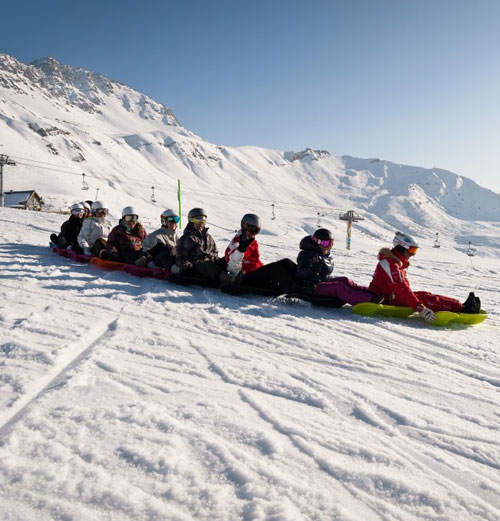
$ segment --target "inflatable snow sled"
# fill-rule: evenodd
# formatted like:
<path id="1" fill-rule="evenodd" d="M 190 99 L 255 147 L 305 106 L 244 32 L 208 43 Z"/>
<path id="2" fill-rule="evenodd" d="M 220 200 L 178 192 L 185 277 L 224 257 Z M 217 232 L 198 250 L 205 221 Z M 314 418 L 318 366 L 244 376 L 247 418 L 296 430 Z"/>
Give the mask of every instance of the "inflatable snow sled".
<path id="1" fill-rule="evenodd" d="M 53 245 L 53 243 L 50 243 L 52 250 L 57 254 L 64 257 L 69 258 L 78 262 L 86 263 L 90 262 L 91 257 L 93 256 L 78 253 L 70 249 L 61 248 Z"/>
<path id="2" fill-rule="evenodd" d="M 125 265 L 125 263 L 107 260 L 104 260 L 98 257 L 92 257 L 90 261 L 91 264 L 99 268 L 112 271 L 120 271 Z"/>
<path id="3" fill-rule="evenodd" d="M 367 302 L 355 305 L 352 309 L 353 313 L 365 316 L 378 316 L 391 317 L 406 318 L 413 314 L 414 310 L 409 307 L 378 304 Z M 452 324 L 459 324 L 472 325 L 480 323 L 486 319 L 488 315 L 485 311 L 481 310 L 481 312 L 476 314 L 462 313 L 457 313 L 446 311 L 440 311 L 436 312 L 436 320 L 429 324 L 435 326 L 446 326 Z"/>

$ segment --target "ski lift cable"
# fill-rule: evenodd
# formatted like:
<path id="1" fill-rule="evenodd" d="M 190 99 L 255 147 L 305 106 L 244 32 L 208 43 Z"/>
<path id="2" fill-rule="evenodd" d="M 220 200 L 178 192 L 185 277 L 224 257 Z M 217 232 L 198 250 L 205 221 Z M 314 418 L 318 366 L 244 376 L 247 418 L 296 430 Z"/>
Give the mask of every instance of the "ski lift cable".
<path id="1" fill-rule="evenodd" d="M 267 199 L 248 196 L 215 192 L 188 187 L 183 187 L 183 193 L 190 194 L 203 195 L 207 197 L 228 199 L 228 197 L 232 199 L 248 201 L 253 201 L 259 203 L 271 203 L 281 207 L 289 207 L 284 209 L 293 212 L 301 212 L 305 208 L 313 208 L 323 210 L 325 218 L 334 214 L 334 213 L 343 210 L 325 206 L 320 206 L 312 204 L 305 204 L 288 201 L 282 201 L 274 199 Z M 71 171 L 58 168 L 52 168 L 41 166 L 35 166 L 40 169 L 51 171 L 62 174 L 81 176 L 81 172 Z M 16 162 L 20 165 L 33 167 L 34 165 L 22 162 L 26 160 L 48 165 L 57 166 L 50 163 L 32 160 L 25 158 L 21 158 Z M 177 190 L 177 186 L 159 185 L 155 185 L 156 191 L 170 191 Z M 143 183 L 132 181 L 121 181 L 120 184 L 144 187 L 150 187 L 149 183 Z M 90 178 L 105 183 L 106 180 L 91 174 L 85 174 L 86 178 Z"/>

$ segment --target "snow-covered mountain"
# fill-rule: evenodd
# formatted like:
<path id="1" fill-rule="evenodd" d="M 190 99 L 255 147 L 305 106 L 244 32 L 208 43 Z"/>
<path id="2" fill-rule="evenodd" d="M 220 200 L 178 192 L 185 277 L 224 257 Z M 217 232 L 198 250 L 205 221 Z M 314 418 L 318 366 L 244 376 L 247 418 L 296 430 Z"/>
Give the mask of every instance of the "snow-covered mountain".
<path id="1" fill-rule="evenodd" d="M 182 182 L 184 215 L 191 205 L 208 209 L 210 229 L 223 252 L 243 212 L 254 210 L 263 216 L 264 228 L 258 239 L 265 264 L 283 257 L 296 258 L 300 239 L 319 224 L 335 229 L 335 273 L 367 285 L 375 268 L 377 250 L 392 238 L 395 226 L 416 231 L 423 245 L 410 268 L 411 287 L 463 299 L 474 290 L 490 316 L 480 326 L 439 328 L 426 325 L 419 317 L 388 320 L 357 316 L 346 306 L 341 309 L 316 308 L 295 299 L 227 296 L 215 289 L 179 286 L 165 281 L 102 270 L 55 255 L 47 245 L 50 232 L 57 231 L 68 215 L 0 208 L 0 520 L 5 521 L 195 521 L 494 521 L 500 518 L 500 408 L 498 400 L 500 358 L 498 353 L 500 248 L 498 197 L 471 181 L 441 170 L 427 170 L 378 160 L 337 157 L 320 150 L 285 152 L 254 147 L 232 148 L 210 144 L 181 125 L 170 110 L 120 83 L 46 59 L 28 66 L 0 54 L 0 150 L 18 163 L 4 168 L 6 190 L 36 188 L 52 210 L 65 209 L 71 201 L 98 197 L 108 201 L 114 220 L 124 205 L 137 204 L 147 231 L 157 228 L 161 209 L 176 205 L 177 178 Z M 352 250 L 344 249 L 345 224 L 337 213 L 352 209 L 366 217 L 354 226 Z M 469 240 L 479 249 L 475 258 L 464 255 Z M 441 248 L 431 248 L 435 232 L 440 232 Z M 90 189 L 82 191 L 83 171 Z"/>
<path id="2" fill-rule="evenodd" d="M 61 64 L 53 58 L 44 58 L 27 65 L 0 53 L 0 152 L 14 159 L 18 165 L 6 169 L 4 190 L 36 189 L 45 200 L 47 209 L 65 209 L 69 203 L 84 198 L 104 197 L 115 212 L 131 202 L 138 205 L 151 220 L 156 219 L 159 208 L 176 205 L 177 178 L 182 182 L 184 211 L 195 205 L 205 205 L 218 226 L 230 228 L 243 212 L 252 210 L 268 217 L 279 217 L 268 225 L 268 233 L 281 233 L 283 224 L 299 231 L 316 226 L 318 216 L 334 228 L 339 226 L 338 213 L 352 209 L 366 218 L 356 226 L 369 235 L 377 237 L 397 228 L 412 232 L 424 240 L 432 240 L 436 232 L 462 248 L 471 240 L 475 245 L 483 245 L 486 252 L 500 247 L 500 197 L 471 180 L 445 170 L 414 167 L 381 160 L 334 156 L 325 150 L 283 151 L 249 146 L 231 147 L 209 143 L 181 125 L 172 110 L 127 86 L 94 72 Z M 87 193 L 81 190 L 84 180 L 91 187 Z"/>

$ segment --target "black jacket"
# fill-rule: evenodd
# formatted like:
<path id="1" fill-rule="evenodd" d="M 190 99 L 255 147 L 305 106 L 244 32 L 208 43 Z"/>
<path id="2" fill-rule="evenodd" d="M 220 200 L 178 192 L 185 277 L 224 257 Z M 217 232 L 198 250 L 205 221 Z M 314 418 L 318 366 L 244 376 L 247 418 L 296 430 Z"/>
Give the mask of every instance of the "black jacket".
<path id="1" fill-rule="evenodd" d="M 213 238 L 208 232 L 208 228 L 204 228 L 201 232 L 196 230 L 191 222 L 185 228 L 184 233 L 177 244 L 176 263 L 179 266 L 185 266 L 187 262 L 193 266 L 198 262 L 207 261 L 213 261 L 217 260 L 218 254 L 216 244 Z"/>
<path id="2" fill-rule="evenodd" d="M 306 236 L 301 240 L 300 245 L 301 250 L 297 258 L 297 278 L 306 284 L 314 285 L 329 278 L 334 268 L 333 262 L 328 255 L 323 255 L 321 247 L 313 241 L 310 236 Z"/>
<path id="3" fill-rule="evenodd" d="M 77 239 L 81 229 L 83 223 L 83 219 L 79 219 L 72 214 L 69 219 L 63 223 L 61 227 L 61 231 L 58 237 L 64 237 L 66 244 L 74 249 L 75 245 L 79 250 Z"/>

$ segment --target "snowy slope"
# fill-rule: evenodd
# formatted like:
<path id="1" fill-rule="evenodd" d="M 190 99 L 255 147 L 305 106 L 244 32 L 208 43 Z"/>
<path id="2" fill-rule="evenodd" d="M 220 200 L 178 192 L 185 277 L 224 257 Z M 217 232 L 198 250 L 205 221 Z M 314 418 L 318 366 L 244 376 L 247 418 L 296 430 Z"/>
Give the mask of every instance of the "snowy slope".
<path id="1" fill-rule="evenodd" d="M 500 225 L 498 196 L 448 171 L 423 169 L 376 160 L 333 156 L 324 151 L 285 152 L 249 146 L 234 148 L 209 143 L 182 126 L 170 109 L 125 86 L 97 74 L 45 59 L 28 66 L 0 54 L 0 153 L 8 154 L 18 165 L 5 167 L 5 189 L 37 189 L 51 210 L 66 210 L 69 203 L 98 196 L 108 202 L 115 220 L 124 205 L 136 204 L 148 231 L 156 229 L 162 209 L 176 206 L 177 179 L 182 180 L 184 217 L 191 206 L 205 206 L 220 251 L 224 249 L 243 213 L 255 210 L 265 221 L 259 240 L 264 262 L 296 256 L 300 239 L 315 228 L 318 220 L 335 231 L 335 273 L 368 284 L 379 248 L 390 243 L 395 227 L 413 231 L 423 245 L 410 270 L 412 286 L 464 299 L 470 290 L 476 291 L 491 317 L 475 328 L 432 329 L 418 320 L 375 320 L 352 315 L 349 309 L 323 310 L 304 303 L 254 297 L 236 298 L 211 290 L 176 287 L 164 282 L 104 272 L 57 257 L 47 247 L 49 233 L 57 231 L 67 215 L 0 208 L 0 513 L 1 521 L 94 520 L 395 521 L 492 521 L 500 518 L 500 462 L 498 312 Z M 345 225 L 337 214 L 352 209 L 366 217 L 354 226 L 351 251 L 344 249 Z M 470 240 L 478 251 L 475 257 L 465 255 Z M 84 171 L 91 190 L 80 190 Z M 437 231 L 442 248 L 431 248 Z M 153 185 L 157 202 L 150 200 Z"/>
<path id="2" fill-rule="evenodd" d="M 499 331 L 498 296 L 500 261 L 496 258 L 469 257 L 445 245 L 441 249 L 422 248 L 409 272 L 414 289 L 427 289 L 463 298 L 473 289 L 492 313 L 486 322 L 472 328 L 432 328 L 417 320 L 376 320 L 352 315 L 349 309 L 333 310 L 314 308 L 304 303 L 254 297 L 231 297 L 214 290 L 177 287 L 161 281 L 134 278 L 125 274 L 105 272 L 55 256 L 46 245 L 48 234 L 61 223 L 61 215 L 0 209 L 0 519 L 11 521 L 86 520 L 135 521 L 147 520 L 376 521 L 496 521 L 500 516 Z M 336 273 L 349 275 L 360 283 L 368 282 L 374 266 L 376 249 L 385 242 L 360 233 L 351 251 L 335 249 Z M 285 235 L 260 237 L 265 262 L 296 254 L 301 232 L 292 230 Z M 214 227 L 216 241 L 223 248 L 225 231 Z"/>
<path id="3" fill-rule="evenodd" d="M 108 79 L 100 74 L 61 64 L 49 57 L 26 66 L 9 56 L 0 54 L 0 152 L 17 161 L 17 166 L 5 168 L 5 190 L 36 189 L 43 197 L 48 210 L 64 210 L 76 200 L 99 197 L 106 200 L 114 215 L 131 203 L 141 208 L 145 222 L 156 222 L 161 209 L 177 205 L 177 179 L 181 181 L 184 214 L 193 206 L 206 206 L 213 224 L 232 231 L 243 212 L 255 211 L 268 219 L 264 229 L 271 234 L 287 233 L 284 227 L 308 231 L 315 227 L 319 214 L 322 224 L 345 231 L 338 214 L 353 209 L 366 218 L 359 228 L 374 237 L 390 235 L 395 228 L 411 231 L 425 243 L 431 244 L 436 233 L 463 253 L 470 240 L 482 255 L 495 256 L 500 245 L 500 197 L 470 180 L 440 169 L 429 170 L 372 159 L 333 156 L 326 151 L 287 152 L 248 146 L 236 148 L 209 143 L 182 126 L 171 110 L 125 85 Z M 90 191 L 81 191 L 83 172 Z M 278 220 L 272 221 L 272 203 Z M 153 187 L 156 203 L 151 202 Z"/>

